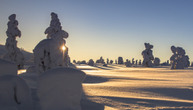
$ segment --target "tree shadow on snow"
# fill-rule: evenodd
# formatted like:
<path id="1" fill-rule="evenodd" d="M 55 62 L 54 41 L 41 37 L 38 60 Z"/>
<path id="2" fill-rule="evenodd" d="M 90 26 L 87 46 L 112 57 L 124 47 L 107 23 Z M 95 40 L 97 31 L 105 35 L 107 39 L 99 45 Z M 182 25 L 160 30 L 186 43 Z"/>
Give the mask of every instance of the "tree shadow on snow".
<path id="1" fill-rule="evenodd" d="M 105 67 L 99 66 L 94 66 L 97 68 L 105 70 L 112 70 L 112 68 Z"/>
<path id="2" fill-rule="evenodd" d="M 100 104 L 92 101 L 88 99 L 83 90 L 82 98 L 81 99 L 81 103 L 80 101 L 81 105 L 81 110 L 104 110 L 105 108 L 103 104 Z"/>
<path id="3" fill-rule="evenodd" d="M 108 78 L 101 77 L 89 75 L 87 75 L 83 82 L 84 83 L 101 83 L 109 81 L 108 80 Z"/>
<path id="4" fill-rule="evenodd" d="M 144 89 L 139 89 L 141 90 L 151 92 L 158 94 L 162 94 L 161 95 L 175 98 L 180 99 L 187 100 L 191 100 L 192 102 L 193 98 L 193 90 L 191 89 L 185 88 L 187 89 L 181 88 L 142 88 Z"/>
<path id="5" fill-rule="evenodd" d="M 117 97 L 101 96 L 103 98 L 107 100 L 110 100 L 115 101 L 119 103 L 120 103 L 124 104 L 121 106 L 129 107 L 133 105 L 134 104 L 136 106 L 150 107 L 154 107 L 152 108 L 161 106 L 168 107 L 183 107 L 181 106 L 186 107 L 184 106 L 189 107 L 193 108 L 191 107 L 193 107 L 193 103 L 179 102 L 175 101 L 159 100 L 140 98 L 127 98 Z M 110 104 L 108 105 L 107 103 L 107 106 L 113 107 L 115 106 Z"/>
<path id="6" fill-rule="evenodd" d="M 103 77 L 91 75 L 87 75 L 83 82 L 84 83 L 101 83 L 106 82 L 112 80 L 129 80 L 127 81 L 134 80 L 140 80 L 147 81 L 145 80 L 150 81 L 167 81 L 169 80 L 155 79 L 147 79 L 143 78 L 145 79 L 141 78 L 137 78 L 127 77 L 111 76 L 105 76 L 107 77 L 101 76 Z"/>

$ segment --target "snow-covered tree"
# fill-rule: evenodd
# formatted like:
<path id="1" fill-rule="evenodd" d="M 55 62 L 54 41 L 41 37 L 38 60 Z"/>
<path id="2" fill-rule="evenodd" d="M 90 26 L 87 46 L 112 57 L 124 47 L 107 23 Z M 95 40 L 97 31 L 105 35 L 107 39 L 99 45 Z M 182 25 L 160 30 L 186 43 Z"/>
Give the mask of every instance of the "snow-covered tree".
<path id="1" fill-rule="evenodd" d="M 97 60 L 96 63 L 100 63 L 105 64 L 105 62 L 102 56 L 101 55 L 100 59 Z"/>
<path id="2" fill-rule="evenodd" d="M 113 60 L 110 60 L 110 64 L 113 64 Z"/>
<path id="3" fill-rule="evenodd" d="M 171 65 L 171 69 L 184 69 L 184 68 L 189 66 L 190 64 L 189 58 L 188 55 L 184 55 L 186 54 L 185 50 L 181 47 L 179 47 L 171 46 L 171 50 L 173 54 L 170 58 Z"/>
<path id="4" fill-rule="evenodd" d="M 160 59 L 156 57 L 155 56 L 154 62 L 154 66 L 159 66 L 160 64 Z"/>
<path id="5" fill-rule="evenodd" d="M 125 65 L 127 66 L 125 67 L 131 67 L 132 64 L 131 64 L 130 60 L 126 59 Z"/>
<path id="6" fill-rule="evenodd" d="M 62 27 L 57 15 L 57 14 L 52 12 L 51 15 L 51 19 L 50 26 L 45 30 L 45 34 L 47 34 L 47 39 L 42 40 L 34 49 L 34 61 L 36 65 L 37 70 L 41 73 L 42 72 L 46 71 L 46 70 L 54 68 L 59 66 L 68 67 L 69 65 L 70 59 L 68 53 L 68 47 L 64 44 L 66 44 L 66 42 L 64 38 L 68 38 L 68 34 L 66 31 L 62 30 Z"/>
<path id="7" fill-rule="evenodd" d="M 94 66 L 94 61 L 95 60 L 91 59 L 88 61 L 88 65 L 93 66 Z"/>
<path id="8" fill-rule="evenodd" d="M 7 31 L 6 32 L 6 33 L 8 37 L 6 40 L 6 44 L 5 45 L 7 52 L 7 53 L 4 57 L 4 59 L 14 62 L 17 64 L 18 68 L 19 69 L 23 68 L 24 64 L 24 57 L 20 50 L 17 46 L 17 42 L 16 37 L 21 37 L 21 32 L 18 28 L 18 21 L 16 19 L 16 14 L 11 14 L 13 15 L 10 15 L 8 19 L 9 19 L 9 22 L 7 23 L 8 27 Z"/>
<path id="9" fill-rule="evenodd" d="M 142 65 L 146 67 L 152 67 L 153 65 L 152 60 L 154 60 L 153 51 L 151 50 L 153 47 L 153 45 L 151 45 L 148 43 L 144 43 L 145 47 L 145 49 L 146 50 L 142 51 L 143 61 Z"/>
<path id="10" fill-rule="evenodd" d="M 118 57 L 118 64 L 123 64 L 124 62 L 123 63 L 123 58 L 122 57 Z"/>

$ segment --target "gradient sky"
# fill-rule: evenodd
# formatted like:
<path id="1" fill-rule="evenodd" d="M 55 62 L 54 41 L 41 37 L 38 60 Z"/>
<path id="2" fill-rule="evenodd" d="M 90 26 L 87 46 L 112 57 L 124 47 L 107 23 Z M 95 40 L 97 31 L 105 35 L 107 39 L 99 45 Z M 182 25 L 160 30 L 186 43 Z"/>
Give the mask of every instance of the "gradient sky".
<path id="1" fill-rule="evenodd" d="M 28 51 L 32 52 L 37 43 L 47 37 L 44 33 L 45 30 L 49 25 L 51 18 L 49 13 L 53 12 L 57 13 L 64 29 L 69 33 L 69 37 L 66 41 L 69 48 L 69 54 L 71 59 L 82 60 L 89 60 L 91 57 L 95 60 L 102 56 L 105 58 L 115 59 L 119 56 L 121 56 L 125 59 L 142 59 L 141 53 L 144 48 L 144 42 L 148 42 L 154 45 L 153 52 L 154 56 L 160 58 L 162 62 L 168 60 L 172 54 L 170 49 L 171 45 L 180 46 L 184 48 L 189 56 L 191 61 L 193 61 L 193 0 L 0 0 L 0 44 L 5 44 L 6 39 L 7 37 L 5 33 L 7 29 L 8 16 L 14 13 L 17 15 L 17 19 L 19 23 L 19 28 L 22 33 L 22 38 L 17 38 L 18 42 L 18 47 L 21 47 Z"/>

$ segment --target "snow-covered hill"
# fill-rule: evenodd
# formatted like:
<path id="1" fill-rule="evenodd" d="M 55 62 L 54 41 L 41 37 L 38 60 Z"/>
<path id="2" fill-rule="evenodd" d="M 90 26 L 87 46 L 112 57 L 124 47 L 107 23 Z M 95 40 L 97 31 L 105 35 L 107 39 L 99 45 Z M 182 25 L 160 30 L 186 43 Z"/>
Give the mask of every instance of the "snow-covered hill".
<path id="1" fill-rule="evenodd" d="M 29 52 L 22 49 L 21 50 L 21 51 L 23 54 L 25 58 L 27 64 L 28 63 L 30 62 L 33 61 L 33 54 Z M 1 58 L 5 55 L 7 51 L 6 52 L 5 46 L 0 44 L 0 58 Z"/>

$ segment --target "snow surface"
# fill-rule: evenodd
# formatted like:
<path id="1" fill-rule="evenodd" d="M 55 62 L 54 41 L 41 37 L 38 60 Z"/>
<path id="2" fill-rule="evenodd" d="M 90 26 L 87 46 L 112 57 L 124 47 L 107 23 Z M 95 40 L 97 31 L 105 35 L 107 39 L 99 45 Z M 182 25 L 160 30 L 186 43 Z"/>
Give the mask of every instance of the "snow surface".
<path id="1" fill-rule="evenodd" d="M 15 63 L 1 59 L 0 60 L 0 76 L 5 75 L 17 75 L 17 65 Z"/>
<path id="2" fill-rule="evenodd" d="M 92 110 L 115 110 L 113 109 L 122 110 L 180 110 L 193 110 L 193 68 L 188 69 L 184 70 L 170 70 L 170 67 L 150 68 L 138 67 L 134 68 L 132 67 L 128 68 L 123 65 L 118 65 L 112 64 L 114 65 L 108 65 L 108 67 L 104 67 L 100 65 L 95 67 L 83 66 L 78 66 L 76 67 L 86 72 L 87 76 L 83 84 L 84 96 L 82 99 L 82 104 L 83 110 L 89 110 L 88 107 L 92 108 Z"/>
<path id="3" fill-rule="evenodd" d="M 47 71 L 41 75 L 39 79 L 37 93 L 39 97 L 41 110 L 81 110 L 80 102 L 82 93 L 82 83 L 85 77 L 85 73 L 79 70 L 71 68 L 55 68 L 57 69 L 52 69 Z"/>
<path id="4" fill-rule="evenodd" d="M 2 75 L 4 76 L 0 76 L 0 110 L 32 110 L 32 103 L 30 90 L 29 88 L 23 79 L 17 76 L 11 75 Z"/>
<path id="5" fill-rule="evenodd" d="M 193 110 L 193 68 L 189 68 L 184 70 L 170 70 L 170 67 L 158 67 L 154 68 L 136 67 L 125 67 L 125 65 L 112 64 L 107 67 L 102 66 L 102 63 L 95 66 L 96 67 L 85 65 L 76 65 L 78 69 L 84 71 L 87 75 L 83 83 L 83 94 L 81 100 L 81 106 L 82 110 Z M 37 80 L 35 76 L 37 74 L 20 74 L 26 80 L 32 91 L 32 97 L 34 102 L 39 103 L 39 99 L 34 95 L 37 88 L 35 83 Z M 46 84 L 48 87 L 52 82 L 51 80 L 50 83 Z M 56 104 L 58 102 L 53 102 Z"/>

